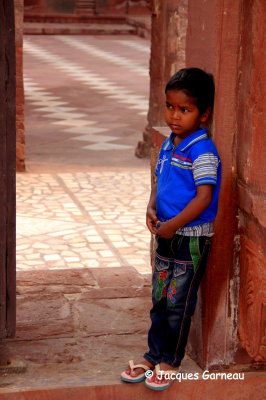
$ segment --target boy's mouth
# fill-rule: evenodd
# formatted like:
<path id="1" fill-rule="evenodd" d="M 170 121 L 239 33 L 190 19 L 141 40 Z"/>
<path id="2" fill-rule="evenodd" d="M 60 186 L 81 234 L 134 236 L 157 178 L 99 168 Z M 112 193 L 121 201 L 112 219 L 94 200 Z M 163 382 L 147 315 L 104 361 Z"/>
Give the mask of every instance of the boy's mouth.
<path id="1" fill-rule="evenodd" d="M 178 129 L 176 130 L 178 130 L 182 128 L 182 126 L 177 124 L 171 124 L 170 126 L 172 130 Z"/>

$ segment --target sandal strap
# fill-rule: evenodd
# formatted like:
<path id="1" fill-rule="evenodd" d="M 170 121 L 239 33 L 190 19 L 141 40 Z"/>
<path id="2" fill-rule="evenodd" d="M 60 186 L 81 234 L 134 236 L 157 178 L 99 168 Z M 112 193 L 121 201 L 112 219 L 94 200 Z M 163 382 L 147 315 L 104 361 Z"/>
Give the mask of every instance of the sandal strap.
<path id="1" fill-rule="evenodd" d="M 129 366 L 131 370 L 133 370 L 137 368 L 141 368 L 145 370 L 146 371 L 148 371 L 150 369 L 147 365 L 141 364 L 139 364 L 135 365 L 133 360 L 130 360 L 129 362 Z"/>

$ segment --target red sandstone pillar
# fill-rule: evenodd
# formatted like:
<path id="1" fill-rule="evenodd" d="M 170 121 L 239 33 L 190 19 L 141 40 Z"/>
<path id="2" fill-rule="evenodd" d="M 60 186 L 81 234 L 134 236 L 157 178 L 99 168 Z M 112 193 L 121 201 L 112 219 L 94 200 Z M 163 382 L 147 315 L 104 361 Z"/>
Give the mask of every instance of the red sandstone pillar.
<path id="1" fill-rule="evenodd" d="M 150 154 L 151 142 L 151 130 L 153 126 L 160 126 L 165 125 L 164 118 L 165 97 L 164 92 L 165 85 L 172 74 L 185 65 L 185 42 L 187 23 L 187 0 L 169 0 L 165 1 L 157 0 L 153 0 L 152 9 L 151 47 L 150 68 L 150 95 L 149 100 L 148 123 L 143 134 L 143 141 L 139 142 L 136 151 L 137 157 L 145 157 Z"/>
<path id="2" fill-rule="evenodd" d="M 241 42 L 242 54 L 239 71 L 240 73 L 239 90 L 237 144 L 237 185 L 241 251 L 240 256 L 240 285 L 239 308 L 239 332 L 241 343 L 251 358 L 258 362 L 266 360 L 266 272 L 265 268 L 266 264 L 265 250 L 266 236 L 266 204 L 265 200 L 266 186 L 265 164 L 266 152 L 266 126 L 265 122 L 266 100 L 266 69 L 265 32 L 266 2 L 257 0 L 252 2 L 244 1 L 242 11 L 242 29 Z"/>
<path id="3" fill-rule="evenodd" d="M 264 163 L 265 157 L 265 104 L 266 100 L 265 87 L 265 27 L 266 5 L 263 0 L 255 0 L 251 2 L 247 0 L 188 0 L 188 23 L 186 41 L 186 65 L 200 67 L 214 74 L 216 85 L 216 95 L 212 133 L 222 160 L 222 180 L 219 210 L 216 222 L 216 230 L 210 262 L 206 276 L 202 282 L 198 305 L 191 329 L 188 347 L 189 352 L 203 368 L 234 363 L 258 363 L 266 360 L 265 344 L 266 298 L 265 247 L 266 238 L 265 181 Z M 173 3 L 169 0 L 164 2 L 154 1 L 152 34 L 151 81 L 150 108 L 148 118 L 149 124 L 144 135 L 146 146 L 150 139 L 149 132 L 150 125 L 163 125 L 163 85 L 172 72 L 173 60 L 171 53 L 179 61 L 179 54 L 175 53 L 176 48 L 176 39 L 171 33 L 174 17 Z M 153 170 L 159 147 L 154 132 L 151 162 Z"/>
<path id="4" fill-rule="evenodd" d="M 201 325 L 193 326 L 192 335 L 194 339 L 194 355 L 198 357 L 198 362 L 205 367 L 228 364 L 233 361 L 234 349 L 237 345 L 237 321 L 238 289 L 236 284 L 238 277 L 238 273 L 235 255 L 239 242 L 237 233 L 236 178 L 236 153 L 235 149 L 237 121 L 236 109 L 237 105 L 237 95 L 236 88 L 238 76 L 238 68 L 240 29 L 240 1 L 218 0 L 194 1 L 190 0 L 188 10 L 188 28 L 186 50 L 187 66 L 196 66 L 213 73 L 215 77 L 216 89 L 213 130 L 213 138 L 217 146 L 222 162 L 222 181 L 219 205 L 219 210 L 215 226 L 216 231 L 208 270 L 201 289 L 202 296 Z M 197 339 L 202 336 L 201 342 L 202 354 L 196 354 Z M 201 332 L 197 337 L 196 331 Z"/>
<path id="5" fill-rule="evenodd" d="M 200 66 L 214 74 L 216 83 L 216 94 L 213 129 L 213 136 L 222 160 L 222 182 L 218 217 L 216 223 L 216 233 L 209 267 L 201 290 L 202 298 L 201 317 L 193 327 L 191 339 L 192 343 L 191 350 L 203 366 L 223 365 L 233 362 L 246 362 L 262 361 L 266 359 L 265 344 L 265 306 L 266 300 L 265 281 L 265 215 L 262 211 L 265 197 L 265 175 L 263 166 L 265 158 L 265 119 L 262 110 L 265 105 L 265 55 L 263 42 L 265 27 L 265 2 L 259 0 L 252 2 L 247 1 L 215 0 L 198 1 L 190 0 L 188 10 L 188 27 L 186 53 L 187 66 Z M 202 348 L 201 354 L 197 354 L 197 348 Z"/>

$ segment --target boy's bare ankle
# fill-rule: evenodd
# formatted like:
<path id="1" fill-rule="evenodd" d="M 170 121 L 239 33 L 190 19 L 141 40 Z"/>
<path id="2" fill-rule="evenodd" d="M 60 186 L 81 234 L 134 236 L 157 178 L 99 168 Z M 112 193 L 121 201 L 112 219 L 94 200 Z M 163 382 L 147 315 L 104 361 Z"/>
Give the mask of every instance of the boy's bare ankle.
<path id="1" fill-rule="evenodd" d="M 164 363 L 166 362 L 161 362 L 160 365 L 160 369 L 163 370 L 178 370 L 178 367 L 174 367 L 170 364 Z"/>
<path id="2" fill-rule="evenodd" d="M 152 363 L 145 359 L 143 359 L 142 364 L 143 362 L 145 366 L 146 365 L 152 369 L 153 367 L 154 369 L 154 365 Z"/>

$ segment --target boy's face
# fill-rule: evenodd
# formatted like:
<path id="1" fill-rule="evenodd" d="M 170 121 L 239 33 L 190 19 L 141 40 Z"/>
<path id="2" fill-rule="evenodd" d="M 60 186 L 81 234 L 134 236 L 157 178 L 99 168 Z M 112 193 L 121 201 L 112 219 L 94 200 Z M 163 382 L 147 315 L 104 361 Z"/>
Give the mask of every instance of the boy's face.
<path id="1" fill-rule="evenodd" d="M 181 90 L 169 90 L 166 94 L 166 99 L 165 120 L 167 124 L 175 135 L 177 135 L 181 140 L 188 136 L 199 128 L 200 124 L 207 121 L 210 113 L 209 109 L 206 110 L 206 112 L 200 115 L 199 109 L 197 107 L 196 103 L 196 99 L 188 96 Z"/>

